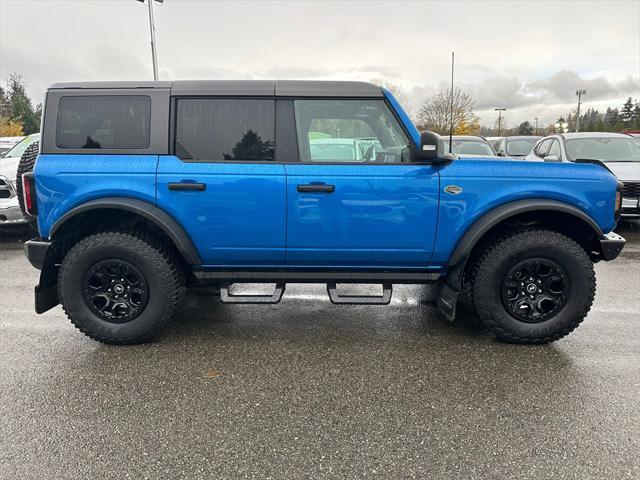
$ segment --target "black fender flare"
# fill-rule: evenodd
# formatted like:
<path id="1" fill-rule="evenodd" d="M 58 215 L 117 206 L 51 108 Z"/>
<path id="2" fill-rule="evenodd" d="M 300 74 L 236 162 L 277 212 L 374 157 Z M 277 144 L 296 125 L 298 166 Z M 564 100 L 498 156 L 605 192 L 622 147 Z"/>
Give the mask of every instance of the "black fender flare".
<path id="1" fill-rule="evenodd" d="M 138 215 L 152 222 L 166 234 L 189 265 L 200 265 L 202 262 L 195 246 L 181 225 L 171 216 L 161 209 L 145 201 L 122 197 L 105 197 L 85 202 L 73 208 L 60 217 L 52 226 L 49 233 L 49 238 L 53 238 L 55 234 L 63 224 L 77 215 L 91 210 L 102 209 L 111 209 L 127 211 Z"/>
<path id="2" fill-rule="evenodd" d="M 553 211 L 569 214 L 581 220 L 592 228 L 597 237 L 603 236 L 603 232 L 596 222 L 587 214 L 573 205 L 559 201 L 541 198 L 526 199 L 514 201 L 498 206 L 484 214 L 471 225 L 458 242 L 448 262 L 447 284 L 456 290 L 460 290 L 465 266 L 471 252 L 480 239 L 493 227 L 512 216 L 533 211 Z"/>

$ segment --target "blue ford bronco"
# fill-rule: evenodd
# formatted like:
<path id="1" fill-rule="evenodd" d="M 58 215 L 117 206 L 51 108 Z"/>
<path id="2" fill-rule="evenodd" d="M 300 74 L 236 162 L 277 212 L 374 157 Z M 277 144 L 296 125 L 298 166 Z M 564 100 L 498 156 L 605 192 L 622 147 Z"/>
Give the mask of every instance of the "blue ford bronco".
<path id="1" fill-rule="evenodd" d="M 116 345 L 147 342 L 175 315 L 189 285 L 217 285 L 223 302 L 270 304 L 281 300 L 287 283 L 323 283 L 333 304 L 389 304 L 394 284 L 437 283 L 437 309 L 453 320 L 459 299 L 466 302 L 486 328 L 499 340 L 536 345 L 556 340 L 571 332 L 586 317 L 595 295 L 594 261 L 615 259 L 626 241 L 612 232 L 620 215 L 621 183 L 599 162 L 547 163 L 485 158 L 462 159 L 442 151 L 443 141 L 433 132 L 419 132 L 393 96 L 383 88 L 360 82 L 273 81 L 172 81 L 55 84 L 47 91 L 39 150 L 32 150 L 28 166 L 19 172 L 24 210 L 36 218 L 40 237 L 25 243 L 26 256 L 41 273 L 35 292 L 35 310 L 41 314 L 60 303 L 76 328 L 95 340 Z M 239 295 L 228 288 L 236 283 L 274 283 L 271 295 Z M 337 284 L 381 284 L 382 295 L 345 295 Z"/>

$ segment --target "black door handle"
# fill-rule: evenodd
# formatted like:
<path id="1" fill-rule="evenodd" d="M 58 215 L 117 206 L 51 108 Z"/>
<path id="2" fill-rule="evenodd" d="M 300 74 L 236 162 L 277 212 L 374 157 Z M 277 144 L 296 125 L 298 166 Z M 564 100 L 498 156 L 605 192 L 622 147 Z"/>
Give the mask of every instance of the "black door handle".
<path id="1" fill-rule="evenodd" d="M 184 191 L 189 190 L 202 191 L 206 190 L 206 184 L 201 183 L 176 182 L 178 183 L 168 183 L 168 189 L 174 191 Z"/>
<path id="2" fill-rule="evenodd" d="M 320 184 L 304 184 L 302 185 L 297 185 L 297 191 L 303 193 L 305 192 L 310 193 L 332 193 L 336 190 L 334 185 Z"/>

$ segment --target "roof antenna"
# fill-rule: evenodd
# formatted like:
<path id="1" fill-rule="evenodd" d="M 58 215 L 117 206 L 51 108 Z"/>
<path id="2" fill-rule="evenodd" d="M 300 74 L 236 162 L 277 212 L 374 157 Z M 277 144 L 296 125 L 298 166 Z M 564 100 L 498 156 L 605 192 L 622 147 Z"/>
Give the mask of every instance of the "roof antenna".
<path id="1" fill-rule="evenodd" d="M 452 137 L 454 125 L 453 114 L 453 108 L 454 86 L 454 51 L 452 51 L 451 58 L 451 89 L 450 96 L 451 94 L 450 103 L 450 120 L 449 143 L 449 153 L 452 153 Z"/>

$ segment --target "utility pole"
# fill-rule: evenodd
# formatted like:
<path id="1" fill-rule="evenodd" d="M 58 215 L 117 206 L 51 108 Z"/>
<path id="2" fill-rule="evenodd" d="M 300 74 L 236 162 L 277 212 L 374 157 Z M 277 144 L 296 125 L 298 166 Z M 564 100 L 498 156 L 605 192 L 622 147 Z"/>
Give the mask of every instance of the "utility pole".
<path id="1" fill-rule="evenodd" d="M 454 120 L 453 119 L 454 85 L 454 51 L 452 51 L 451 56 L 451 87 L 450 96 L 451 94 L 450 101 L 450 119 L 449 142 L 449 153 L 452 153 L 452 142 L 453 130 L 454 126 L 453 124 Z"/>
<path id="2" fill-rule="evenodd" d="M 534 117 L 535 123 L 535 135 L 538 135 L 538 117 Z"/>
<path id="3" fill-rule="evenodd" d="M 155 37 L 155 30 L 153 9 L 153 5 L 154 1 L 161 5 L 165 0 L 147 0 L 149 21 L 150 27 L 151 47 L 153 70 L 154 80 L 157 81 L 158 79 L 158 72 L 157 57 Z M 144 4 L 145 0 L 136 0 Z"/>
<path id="4" fill-rule="evenodd" d="M 498 136 L 501 136 L 501 116 L 503 111 L 508 110 L 505 108 L 494 108 L 494 111 L 498 111 L 499 112 L 498 125 Z"/>
<path id="5" fill-rule="evenodd" d="M 581 96 L 587 93 L 585 89 L 579 89 L 575 91 L 578 98 L 577 112 L 576 119 L 576 132 L 580 132 L 580 112 L 581 100 Z"/>

